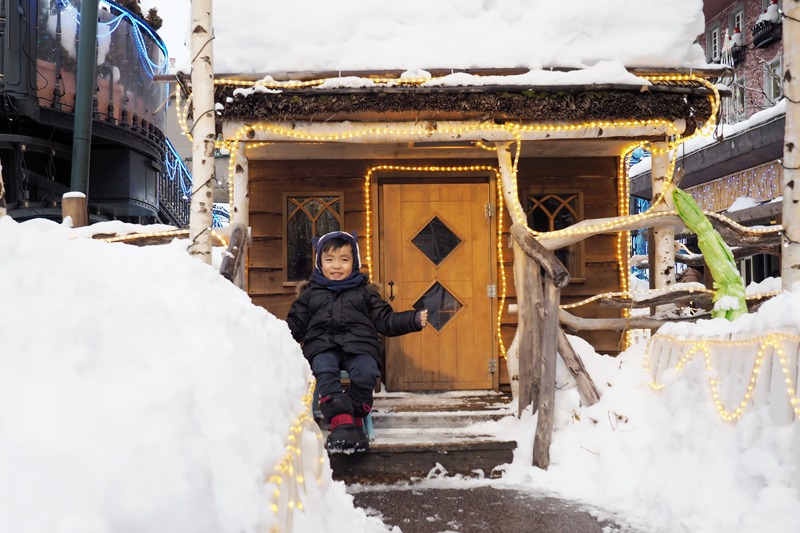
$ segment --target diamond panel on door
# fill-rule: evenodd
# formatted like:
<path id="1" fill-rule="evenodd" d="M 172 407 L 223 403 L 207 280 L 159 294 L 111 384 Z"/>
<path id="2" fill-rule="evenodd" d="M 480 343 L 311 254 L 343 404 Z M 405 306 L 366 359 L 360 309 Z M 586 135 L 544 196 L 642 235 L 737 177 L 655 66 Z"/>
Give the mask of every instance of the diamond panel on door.
<path id="1" fill-rule="evenodd" d="M 410 241 L 437 266 L 463 241 L 454 233 L 436 216 Z"/>
<path id="2" fill-rule="evenodd" d="M 426 291 L 426 292 L 413 306 L 416 310 L 428 309 L 428 323 L 439 331 L 453 318 L 462 307 L 462 304 L 443 286 L 438 281 Z"/>

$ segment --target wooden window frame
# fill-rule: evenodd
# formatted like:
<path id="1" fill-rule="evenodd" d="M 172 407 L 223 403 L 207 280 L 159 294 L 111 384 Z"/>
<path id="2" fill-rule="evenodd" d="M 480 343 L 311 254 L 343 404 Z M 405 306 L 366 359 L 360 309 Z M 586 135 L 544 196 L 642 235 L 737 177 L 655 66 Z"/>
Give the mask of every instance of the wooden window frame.
<path id="1" fill-rule="evenodd" d="M 744 36 L 744 25 L 745 21 L 744 16 L 744 6 L 739 6 L 731 13 L 730 17 L 729 34 L 732 35 L 737 25 Z"/>
<path id="2" fill-rule="evenodd" d="M 527 206 L 528 196 L 535 196 L 541 197 L 550 196 L 555 196 L 561 198 L 562 204 L 565 196 L 576 196 L 576 201 L 577 205 L 575 210 L 577 222 L 585 220 L 584 207 L 584 198 L 583 191 L 578 189 L 562 189 L 544 190 L 537 188 L 528 188 L 524 190 L 524 195 L 522 199 L 523 207 L 527 219 L 528 215 Z M 566 247 L 568 251 L 569 264 L 564 265 L 570 273 L 571 281 L 576 282 L 580 282 L 585 280 L 585 259 L 584 240 Z"/>
<path id="3" fill-rule="evenodd" d="M 338 197 L 340 206 L 340 214 L 332 213 L 339 221 L 340 230 L 344 231 L 345 223 L 344 198 L 344 191 L 341 190 L 337 191 L 305 191 L 287 192 L 283 193 L 282 213 L 283 212 L 281 233 L 282 237 L 283 286 L 288 287 L 293 287 L 305 280 L 288 280 L 288 231 L 289 213 L 287 207 L 290 198 L 297 197 L 315 198 L 326 197 Z M 316 227 L 314 223 L 312 226 L 312 237 L 315 236 Z M 312 251 L 312 266 L 315 259 Z"/>
<path id="4" fill-rule="evenodd" d="M 783 59 L 781 54 L 765 64 L 765 70 L 764 74 L 765 80 L 765 94 L 769 104 L 774 105 L 783 97 L 782 86 L 783 68 Z M 772 75 L 776 70 L 775 66 L 777 66 L 778 77 L 777 88 L 777 93 L 775 95 L 776 83 Z"/>
<path id="5" fill-rule="evenodd" d="M 709 62 L 719 61 L 721 57 L 720 30 L 719 24 L 708 29 L 706 36 L 706 55 Z"/>

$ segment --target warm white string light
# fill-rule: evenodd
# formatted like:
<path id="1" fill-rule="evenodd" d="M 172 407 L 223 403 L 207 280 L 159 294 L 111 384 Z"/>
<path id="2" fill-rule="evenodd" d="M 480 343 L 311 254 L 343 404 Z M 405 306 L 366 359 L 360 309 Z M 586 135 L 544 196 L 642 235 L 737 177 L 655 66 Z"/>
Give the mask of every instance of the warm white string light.
<path id="1" fill-rule="evenodd" d="M 734 421 L 740 418 L 752 400 L 759 372 L 766 356 L 770 353 L 780 362 L 788 397 L 796 420 L 800 420 L 800 401 L 797 395 L 796 384 L 793 378 L 794 372 L 790 366 L 783 344 L 785 342 L 800 343 L 800 335 L 778 332 L 773 332 L 768 334 L 740 340 L 724 339 L 687 339 L 665 334 L 654 334 L 648 342 L 643 362 L 645 370 L 655 379 L 649 385 L 656 390 L 664 389 L 664 385 L 658 382 L 651 369 L 649 362 L 654 356 L 654 345 L 668 345 L 671 354 L 677 349 L 686 349 L 673 369 L 680 371 L 698 353 L 702 352 L 706 368 L 711 376 L 708 380 L 715 406 L 720 415 L 727 421 Z M 758 347 L 756 355 L 745 392 L 735 408 L 729 410 L 724 406 L 719 393 L 720 382 L 716 375 L 712 360 L 712 350 L 718 349 L 721 354 L 720 358 L 729 356 L 732 347 Z"/>

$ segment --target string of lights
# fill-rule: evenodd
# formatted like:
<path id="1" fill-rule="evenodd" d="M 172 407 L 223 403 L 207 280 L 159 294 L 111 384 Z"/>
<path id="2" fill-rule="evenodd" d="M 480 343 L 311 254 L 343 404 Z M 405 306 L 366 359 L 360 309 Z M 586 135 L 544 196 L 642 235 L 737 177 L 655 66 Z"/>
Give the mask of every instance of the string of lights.
<path id="1" fill-rule="evenodd" d="M 309 456 L 311 470 L 318 478 L 314 481 L 318 484 L 322 482 L 321 476 L 327 455 L 324 450 L 323 437 L 311 413 L 314 391 L 316 383 L 312 378 L 306 393 L 303 397 L 303 411 L 290 427 L 286 442 L 286 452 L 282 459 L 274 468 L 268 478 L 268 483 L 274 485 L 270 507 L 274 515 L 275 521 L 272 531 L 277 533 L 286 530 L 285 525 L 291 523 L 291 515 L 295 510 L 302 511 L 301 491 L 305 491 L 305 465 L 303 458 L 304 454 L 302 436 L 305 431 L 312 431 L 316 438 L 316 455 Z M 314 450 L 305 450 L 307 455 Z"/>
<path id="2" fill-rule="evenodd" d="M 145 23 L 129 10 L 117 4 L 100 0 L 100 4 L 105 6 L 110 11 L 115 11 L 121 13 L 110 20 L 98 22 L 98 38 L 112 35 L 120 26 L 123 21 L 127 21 L 133 31 L 133 35 L 140 60 L 150 78 L 158 74 L 165 74 L 168 69 L 168 51 L 162 39 Z M 71 0 L 59 0 L 55 5 L 74 18 L 80 25 L 80 9 L 73 4 Z M 156 63 L 152 60 L 147 49 L 147 42 L 145 34 L 156 44 L 161 52 L 161 57 Z"/>
<path id="3" fill-rule="evenodd" d="M 502 335 L 502 318 L 507 292 L 507 288 L 502 241 L 503 233 L 503 204 L 502 187 L 499 170 L 494 167 L 487 165 L 455 166 L 413 166 L 391 165 L 377 165 L 369 168 L 364 178 L 364 196 L 366 219 L 365 244 L 365 261 L 370 279 L 374 279 L 373 255 L 372 250 L 372 223 L 371 188 L 373 176 L 376 172 L 428 172 L 432 173 L 453 172 L 490 172 L 494 173 L 497 190 L 498 202 L 496 229 L 496 261 L 500 282 L 500 291 L 496 321 L 496 330 L 500 356 L 506 359 L 506 350 Z"/>
<path id="4" fill-rule="evenodd" d="M 657 382 L 657 377 L 650 368 L 650 361 L 664 352 L 672 354 L 679 349 L 686 349 L 673 368 L 679 371 L 697 354 L 702 352 L 709 377 L 708 381 L 715 406 L 721 417 L 728 421 L 734 421 L 741 417 L 747 407 L 752 402 L 759 375 L 766 357 L 771 354 L 780 364 L 787 395 L 795 416 L 795 421 L 800 420 L 800 400 L 798 400 L 796 385 L 783 343 L 793 343 L 791 349 L 795 352 L 800 341 L 800 335 L 781 332 L 774 332 L 746 339 L 687 339 L 665 334 L 654 334 L 648 342 L 643 362 L 645 370 L 654 378 L 649 385 L 656 390 L 663 390 L 664 384 Z M 718 350 L 717 360 L 728 359 L 735 353 L 734 347 L 748 347 L 751 354 L 753 346 L 758 346 L 746 388 L 741 399 L 733 409 L 728 409 L 723 403 L 720 393 L 720 382 L 718 378 L 724 374 L 715 368 L 711 351 Z"/>

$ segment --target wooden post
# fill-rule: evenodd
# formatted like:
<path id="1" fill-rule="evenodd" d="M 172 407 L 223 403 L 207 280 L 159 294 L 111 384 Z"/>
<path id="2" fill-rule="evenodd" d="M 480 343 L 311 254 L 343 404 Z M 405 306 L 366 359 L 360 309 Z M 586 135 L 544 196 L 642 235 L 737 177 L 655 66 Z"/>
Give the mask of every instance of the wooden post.
<path id="1" fill-rule="evenodd" d="M 800 177 L 800 136 L 798 130 L 800 126 L 800 54 L 800 24 L 797 19 L 800 15 L 800 2 L 796 0 L 783 0 L 783 12 L 785 16 L 783 27 L 783 65 L 784 70 L 782 87 L 786 102 L 783 163 L 783 189 L 782 222 L 784 229 L 782 239 L 781 270 L 782 284 L 783 290 L 790 290 L 795 283 L 800 282 L 800 185 L 798 181 Z"/>
<path id="2" fill-rule="evenodd" d="M 552 437 L 553 428 L 557 355 L 556 351 L 559 327 L 560 288 L 546 275 L 545 282 L 543 314 L 543 324 L 541 342 L 542 371 L 539 392 L 539 404 L 537 424 L 534 443 L 533 460 L 533 465 L 539 468 L 547 469 L 549 465 L 549 450 Z"/>
<path id="3" fill-rule="evenodd" d="M 215 180 L 215 119 L 213 73 L 213 45 L 212 0 L 192 0 L 191 51 L 194 58 L 191 75 L 194 125 L 193 129 L 192 190 L 190 209 L 190 254 L 206 263 L 211 265 L 211 237 L 213 198 L 213 184 Z"/>
<path id="4" fill-rule="evenodd" d="M 223 258 L 220 268 L 220 274 L 231 282 L 235 282 L 236 275 L 239 271 L 239 266 L 245 254 L 248 230 L 246 226 L 240 223 L 234 223 L 231 227 L 231 235 L 228 247 L 227 252 Z"/>
<path id="5" fill-rule="evenodd" d="M 518 327 L 517 331 L 519 360 L 519 386 L 518 415 L 522 413 L 529 405 L 533 405 L 533 413 L 538 408 L 541 373 L 541 319 L 542 291 L 540 271 L 539 266 L 525 256 L 519 244 L 515 243 L 514 249 L 515 255 L 515 266 L 519 263 L 522 267 L 519 271 L 520 275 L 518 280 L 517 273 L 519 269 L 515 268 L 515 281 L 519 304 Z"/>
<path id="6" fill-rule="evenodd" d="M 73 227 L 84 227 L 88 225 L 88 204 L 86 194 L 79 192 L 68 192 L 63 195 L 62 200 L 62 220 L 66 219 L 68 216 L 72 218 Z"/>
<path id="7" fill-rule="evenodd" d="M 233 204 L 231 207 L 231 224 L 240 223 L 245 226 L 249 226 L 249 162 L 246 152 L 246 143 L 240 142 L 235 153 L 235 163 L 233 181 L 229 186 L 233 186 Z"/>
<path id="8" fill-rule="evenodd" d="M 650 265 L 651 287 L 661 289 L 675 284 L 674 237 L 674 231 L 672 227 L 664 226 L 653 226 L 654 260 Z M 665 142 L 658 142 L 653 144 L 652 166 L 652 197 L 654 202 L 663 195 L 663 200 L 654 208 L 654 212 L 673 210 L 674 204 L 671 193 L 671 189 L 666 189 L 671 177 L 668 175 L 670 160 L 669 145 Z"/>
<path id="9" fill-rule="evenodd" d="M 581 359 L 574 350 L 564 331 L 559 326 L 558 331 L 558 351 L 570 372 L 576 381 L 581 401 L 584 406 L 589 406 L 593 405 L 599 401 L 600 396 L 596 387 L 586 369 Z"/>

